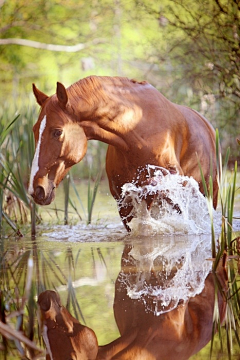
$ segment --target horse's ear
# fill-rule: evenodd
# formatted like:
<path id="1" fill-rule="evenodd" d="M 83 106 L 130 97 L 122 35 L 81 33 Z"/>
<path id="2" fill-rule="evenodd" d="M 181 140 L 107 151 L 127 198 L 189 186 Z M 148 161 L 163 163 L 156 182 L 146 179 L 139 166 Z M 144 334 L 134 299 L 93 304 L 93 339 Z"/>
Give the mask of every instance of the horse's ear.
<path id="1" fill-rule="evenodd" d="M 66 90 L 64 86 L 64 85 L 59 82 L 57 82 L 57 88 L 56 92 L 58 100 L 63 107 L 66 107 L 68 100 L 68 98 Z"/>
<path id="2" fill-rule="evenodd" d="M 44 103 L 48 98 L 48 96 L 39 90 L 37 88 L 34 83 L 33 85 L 32 83 L 33 92 L 35 96 L 37 103 L 42 107 Z"/>

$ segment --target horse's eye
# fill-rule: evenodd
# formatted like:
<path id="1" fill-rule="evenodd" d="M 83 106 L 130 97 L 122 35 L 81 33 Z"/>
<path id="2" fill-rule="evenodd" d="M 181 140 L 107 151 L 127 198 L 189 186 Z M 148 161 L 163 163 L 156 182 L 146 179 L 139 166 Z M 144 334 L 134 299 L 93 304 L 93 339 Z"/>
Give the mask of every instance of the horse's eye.
<path id="1" fill-rule="evenodd" d="M 60 129 L 55 129 L 53 132 L 53 137 L 57 139 L 62 135 L 63 131 Z"/>

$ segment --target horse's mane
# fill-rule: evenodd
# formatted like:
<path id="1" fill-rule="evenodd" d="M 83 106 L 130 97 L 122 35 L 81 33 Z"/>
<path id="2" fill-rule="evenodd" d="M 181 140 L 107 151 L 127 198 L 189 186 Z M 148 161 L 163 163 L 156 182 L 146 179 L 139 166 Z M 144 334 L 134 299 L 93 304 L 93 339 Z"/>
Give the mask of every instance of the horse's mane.
<path id="1" fill-rule="evenodd" d="M 80 97 L 86 101 L 91 104 L 100 100 L 106 100 L 107 102 L 108 97 L 104 89 L 104 84 L 110 84 L 117 87 L 121 86 L 127 86 L 132 87 L 136 83 L 140 84 L 144 84 L 147 82 L 138 82 L 134 80 L 131 80 L 125 77 L 121 77 L 99 76 L 90 76 L 80 80 L 72 85 L 67 89 L 69 96 L 73 98 Z"/>
<path id="2" fill-rule="evenodd" d="M 72 85 L 68 88 L 68 94 L 73 96 L 73 98 L 80 97 L 82 98 L 89 103 L 95 102 L 94 101 L 94 100 L 98 101 L 98 100 L 103 98 L 104 97 L 104 93 L 102 83 L 99 77 L 94 76 L 90 76 L 88 77 L 80 80 Z"/>

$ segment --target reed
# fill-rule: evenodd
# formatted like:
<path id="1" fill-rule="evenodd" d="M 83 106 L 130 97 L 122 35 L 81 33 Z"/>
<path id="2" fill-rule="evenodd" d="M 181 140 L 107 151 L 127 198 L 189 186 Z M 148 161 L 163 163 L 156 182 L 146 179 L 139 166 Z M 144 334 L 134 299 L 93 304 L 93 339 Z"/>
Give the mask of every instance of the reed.
<path id="1" fill-rule="evenodd" d="M 70 204 L 74 211 L 76 213 L 80 220 L 82 220 L 82 216 L 81 216 L 77 206 L 72 200 L 70 196 L 70 187 L 72 188 L 75 195 L 80 205 L 86 220 L 87 225 L 91 224 L 92 220 L 93 211 L 96 198 L 102 175 L 103 169 L 104 168 L 100 168 L 92 185 L 92 179 L 91 172 L 89 169 L 89 174 L 87 188 L 87 211 L 86 211 L 82 201 L 79 193 L 77 189 L 71 173 L 71 171 L 67 180 L 64 180 L 64 186 L 65 208 L 65 219 L 68 216 L 68 208 L 69 204 Z M 66 223 L 67 225 L 67 221 L 65 220 L 65 225 Z"/>
<path id="2" fill-rule="evenodd" d="M 64 225 L 67 225 L 68 223 L 68 208 L 69 200 L 70 182 L 70 178 L 69 173 L 65 178 L 63 182 L 64 192 Z"/>
<path id="3" fill-rule="evenodd" d="M 215 274 L 215 305 L 214 309 L 212 337 L 210 355 L 212 356 L 214 337 L 216 330 L 221 346 L 223 352 L 225 342 L 228 354 L 228 359 L 232 358 L 233 341 L 235 341 L 240 349 L 240 340 L 239 336 L 240 324 L 240 289 L 239 284 L 240 266 L 240 237 L 236 236 L 233 229 L 234 209 L 234 204 L 237 190 L 236 186 L 237 172 L 237 161 L 231 174 L 229 176 L 228 164 L 230 149 L 227 150 L 223 164 L 220 148 L 219 134 L 216 130 L 216 147 L 217 169 L 217 176 L 219 191 L 219 201 L 222 218 L 220 235 L 215 234 L 212 203 L 213 194 L 212 179 L 211 175 L 208 188 L 200 168 L 204 189 L 207 200 L 211 223 L 212 235 L 211 233 L 212 243 L 213 273 Z M 224 296 L 227 306 L 226 318 L 223 327 L 221 327 L 218 309 L 218 291 Z M 217 278 L 217 266 L 224 266 L 228 280 L 228 287 L 227 292 L 223 289 Z"/>
<path id="4" fill-rule="evenodd" d="M 80 205 L 83 212 L 85 218 L 86 218 L 86 214 L 85 209 L 84 207 L 80 196 L 75 185 L 75 183 L 71 171 L 70 174 L 70 178 L 71 186 L 78 201 Z M 81 221 L 82 219 L 82 218 L 79 212 L 78 212 L 76 204 L 71 200 L 71 197 L 69 200 L 71 205 Z"/>
<path id="5" fill-rule="evenodd" d="M 9 123 L 11 124 L 5 125 L 2 120 L 0 123 L 0 231 L 2 236 L 3 224 L 4 220 L 16 234 L 21 235 L 19 228 L 11 219 L 8 215 L 6 211 L 6 206 L 4 206 L 4 201 L 6 197 L 10 203 L 11 197 L 12 195 L 12 199 L 17 199 L 14 194 L 11 188 L 11 181 L 15 182 L 14 181 L 14 177 L 12 176 L 12 172 L 10 168 L 10 164 L 8 160 L 10 156 L 9 147 L 9 133 L 11 132 L 12 128 L 19 117 L 19 114 Z M 20 207 L 20 213 L 21 211 L 21 205 Z"/>
<path id="6" fill-rule="evenodd" d="M 100 169 L 98 173 L 94 182 L 93 189 L 91 189 L 91 172 L 89 172 L 88 191 L 88 212 L 87 223 L 88 225 L 91 224 L 92 218 L 93 209 L 96 198 L 97 192 L 100 182 L 102 174 L 103 169 Z"/>
<path id="7" fill-rule="evenodd" d="M 0 181 L 0 198 L 1 204 L 0 209 L 1 235 L 3 231 L 3 221 L 14 231 L 16 235 L 21 236 L 22 232 L 21 225 L 27 224 L 29 213 L 31 217 L 32 229 L 33 236 L 36 232 L 36 219 L 39 220 L 36 214 L 36 208 L 33 204 L 27 193 L 27 180 L 34 151 L 34 141 L 31 128 L 32 126 L 32 119 L 34 114 L 28 110 L 23 111 L 23 115 L 16 115 L 13 120 L 9 123 L 9 110 L 2 113 L 0 124 L 1 131 L 0 140 L 0 154 L 1 152 L 0 167 L 1 172 Z"/>
<path id="8" fill-rule="evenodd" d="M 77 198 L 78 199 L 84 213 L 85 215 L 85 211 L 82 203 L 81 198 L 77 190 L 72 176 L 71 171 L 70 171 L 68 175 L 66 177 L 63 182 L 64 196 L 64 223 L 66 226 L 69 222 L 69 205 L 71 206 L 74 211 L 74 212 L 78 217 L 80 221 L 82 221 L 82 217 L 79 212 L 76 204 L 75 204 L 70 196 L 70 189 L 72 188 Z"/>
<path id="9" fill-rule="evenodd" d="M 34 239 L 36 235 L 36 226 L 41 220 L 38 214 L 38 207 L 27 194 L 27 185 L 35 148 L 34 138 L 32 130 L 33 125 L 38 116 L 36 107 L 28 104 L 21 105 L 21 114 L 15 115 L 16 109 L 7 104 L 5 109 L 0 109 L 0 234 L 6 232 L 10 235 L 13 231 L 18 236 L 22 236 L 27 229 L 22 227 L 28 223 L 28 218 L 31 217 L 31 234 Z M 64 181 L 64 190 L 65 194 L 64 207 L 64 222 L 66 225 L 69 221 L 69 205 L 81 221 L 82 217 L 78 208 L 70 196 L 70 188 L 72 188 L 80 205 L 87 223 L 91 223 L 93 208 L 99 183 L 97 174 L 96 181 L 93 191 L 91 189 L 89 184 L 88 192 L 89 194 L 87 208 L 86 212 L 81 200 L 80 196 L 75 187 L 72 174 L 76 174 L 77 166 Z M 94 157 L 92 173 L 98 174 L 97 166 L 102 162 L 105 155 L 105 147 L 99 147 L 97 143 L 92 143 L 88 148 L 89 159 Z M 81 173 L 85 174 L 89 172 L 89 163 L 83 162 L 81 168 Z M 9 207 L 5 200 L 8 193 L 11 199 L 11 212 Z"/>

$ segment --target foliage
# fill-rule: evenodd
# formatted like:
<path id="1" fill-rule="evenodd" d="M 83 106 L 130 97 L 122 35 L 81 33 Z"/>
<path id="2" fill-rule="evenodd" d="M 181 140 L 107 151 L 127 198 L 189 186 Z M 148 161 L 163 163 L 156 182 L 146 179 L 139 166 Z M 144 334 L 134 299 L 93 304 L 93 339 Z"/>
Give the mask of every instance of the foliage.
<path id="1" fill-rule="evenodd" d="M 225 153 L 227 147 L 230 146 L 234 155 L 238 155 L 236 140 L 236 129 L 240 124 L 239 102 L 240 98 L 240 70 L 239 66 L 240 56 L 240 2 L 233 0 L 228 1 L 220 0 L 203 1 L 194 3 L 189 0 L 169 0 L 162 2 L 154 2 L 154 5 L 147 1 L 136 0 L 136 3 L 160 23 L 158 31 L 165 39 L 164 48 L 159 45 L 158 34 L 152 44 L 155 48 L 154 54 L 156 63 L 165 64 L 155 70 L 156 80 L 159 73 L 166 79 L 163 86 L 169 87 L 169 91 L 163 90 L 175 101 L 193 106 L 210 120 L 214 126 L 218 128 L 222 137 L 222 147 Z"/>
<path id="2" fill-rule="evenodd" d="M 88 2 L 82 1 L 44 1 L 36 0 L 28 6 L 22 1 L 11 0 L 11 5 L 3 3 L 1 10 L 1 23 L 0 34 L 3 39 L 19 38 L 33 40 L 43 43 L 51 43 L 69 46 L 79 43 L 87 46 L 80 53 L 54 52 L 15 45 L 1 45 L 1 61 L 0 71 L 3 77 L 3 82 L 8 85 L 8 94 L 12 88 L 14 96 L 18 93 L 17 88 L 21 89 L 27 85 L 27 94 L 31 91 L 30 86 L 31 80 L 41 85 L 45 91 L 53 91 L 56 81 L 65 81 L 68 85 L 82 76 L 86 75 L 95 68 L 95 64 L 108 74 L 109 72 L 117 73 L 120 65 L 118 46 L 118 40 L 115 34 L 118 20 L 116 16 L 116 9 L 112 1 L 107 0 L 103 2 L 93 1 Z M 109 39 L 111 39 L 111 45 L 109 48 Z"/>

